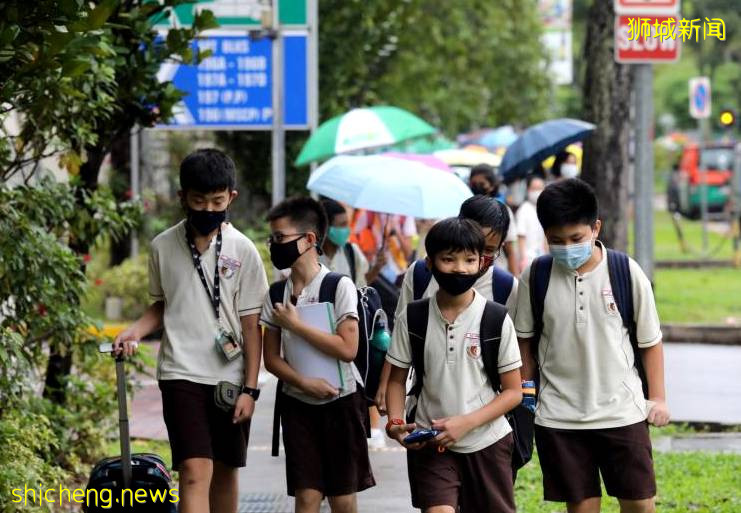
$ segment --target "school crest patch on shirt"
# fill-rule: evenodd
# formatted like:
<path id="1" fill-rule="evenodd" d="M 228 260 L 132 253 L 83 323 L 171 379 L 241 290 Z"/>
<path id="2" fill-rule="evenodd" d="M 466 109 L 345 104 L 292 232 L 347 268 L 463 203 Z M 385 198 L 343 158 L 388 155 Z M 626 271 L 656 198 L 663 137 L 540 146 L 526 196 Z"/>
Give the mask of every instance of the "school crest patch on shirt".
<path id="1" fill-rule="evenodd" d="M 241 262 L 237 260 L 224 255 L 220 255 L 219 260 L 219 271 L 222 278 L 226 279 L 230 279 L 241 266 Z"/>
<path id="2" fill-rule="evenodd" d="M 476 360 L 481 357 L 481 353 L 480 342 L 478 334 L 468 333 L 464 336 L 466 352 L 469 358 Z"/>
<path id="3" fill-rule="evenodd" d="M 602 289 L 602 296 L 604 304 L 605 309 L 608 315 L 616 315 L 619 313 L 617 305 L 614 298 L 613 293 L 611 289 Z"/>

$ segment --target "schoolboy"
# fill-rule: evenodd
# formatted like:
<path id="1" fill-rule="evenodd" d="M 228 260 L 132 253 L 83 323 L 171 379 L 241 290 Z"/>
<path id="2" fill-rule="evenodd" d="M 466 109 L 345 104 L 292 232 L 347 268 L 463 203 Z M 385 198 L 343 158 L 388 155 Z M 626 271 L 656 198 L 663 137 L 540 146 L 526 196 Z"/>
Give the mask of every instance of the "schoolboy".
<path id="1" fill-rule="evenodd" d="M 536 260 L 521 277 L 516 327 L 523 358 L 523 380 L 536 378 L 536 356 L 540 371 L 539 396 L 535 421 L 535 438 L 542 470 L 545 500 L 567 502 L 568 512 L 598 512 L 600 508 L 600 473 L 608 494 L 617 497 L 623 512 L 653 512 L 656 489 L 648 424 L 665 425 L 669 418 L 664 389 L 662 336 L 650 282 L 634 260 L 628 260 L 639 354 L 634 353 L 628 329 L 624 327 L 611 282 L 606 248 L 598 239 L 601 226 L 595 193 L 587 183 L 577 179 L 567 179 L 547 186 L 537 201 L 537 214 L 545 232 L 553 260 L 543 305 L 542 330 L 535 355 L 531 346 L 536 329 L 530 296 L 530 274 L 534 268 L 541 273 Z M 634 363 L 637 358 L 642 362 L 647 380 L 649 400 L 644 399 L 641 379 Z"/>
<path id="2" fill-rule="evenodd" d="M 153 303 L 135 323 L 116 338 L 116 345 L 129 355 L 136 350 L 136 341 L 164 325 L 164 331 L 157 362 L 157 377 L 162 395 L 163 412 L 171 447 L 173 467 L 180 472 L 180 512 L 236 511 L 238 494 L 237 467 L 245 467 L 250 421 L 259 394 L 257 383 L 262 347 L 262 338 L 258 319 L 267 286 L 266 274 L 257 250 L 252 242 L 225 220 L 228 208 L 237 195 L 234 162 L 219 150 L 203 148 L 187 156 L 180 165 L 180 198 L 187 217 L 152 240 L 149 261 L 149 293 Z M 233 412 L 225 412 L 214 405 L 214 387 L 220 381 L 228 381 L 243 387 Z"/>
<path id="3" fill-rule="evenodd" d="M 387 360 L 392 365 L 387 394 L 389 417 L 387 428 L 388 435 L 407 448 L 408 471 L 413 505 L 428 513 L 445 513 L 459 511 L 484 511 L 515 512 L 511 463 L 513 440 L 510 426 L 504 415 L 521 402 L 520 357 L 512 322 L 501 305 L 489 304 L 500 317 L 501 335 L 496 363 L 502 390 L 496 392 L 484 368 L 483 345 L 494 342 L 482 339 L 482 316 L 493 313 L 487 306 L 487 299 L 473 288 L 479 274 L 485 241 L 480 228 L 469 219 L 449 218 L 434 225 L 426 237 L 426 246 L 428 263 L 440 287 L 433 297 L 421 301 L 429 302 L 426 328 L 415 334 L 410 333 L 410 311 L 421 302 L 411 303 L 398 318 Z M 406 382 L 409 369 L 416 360 L 410 336 L 424 339 L 424 347 L 416 349 L 424 358 L 424 372 L 419 371 L 415 362 L 416 380 L 425 377 L 418 391 L 416 406 L 405 413 Z M 425 444 L 405 445 L 404 438 L 418 427 L 442 431 L 434 440 Z"/>
<path id="4" fill-rule="evenodd" d="M 333 513 L 352 513 L 357 511 L 356 493 L 375 485 L 369 462 L 366 435 L 367 405 L 357 386 L 352 364 L 358 350 L 358 321 L 356 288 L 350 279 L 343 276 L 338 282 L 334 303 L 335 334 L 329 334 L 312 327 L 300 320 L 297 307 L 318 302 L 321 284 L 330 271 L 319 262 L 319 253 L 327 228 L 326 216 L 320 204 L 311 198 L 299 197 L 289 199 L 273 207 L 267 215 L 271 233 L 269 239 L 271 261 L 279 271 L 290 268 L 290 275 L 285 286 L 282 303 L 273 304 L 268 294 L 263 307 L 260 323 L 266 328 L 264 354 L 266 369 L 283 381 L 283 402 L 281 418 L 285 451 L 288 495 L 296 497 L 295 508 L 300 513 L 318 512 L 323 497 L 327 495 Z M 300 375 L 281 355 L 281 348 L 296 342 L 302 339 L 339 362 L 343 386 L 337 389 L 324 379 Z"/>
<path id="5" fill-rule="evenodd" d="M 370 266 L 367 259 L 357 244 L 350 242 L 351 231 L 347 211 L 339 202 L 329 198 L 323 198 L 320 202 L 327 216 L 328 224 L 327 236 L 322 246 L 322 254 L 319 261 L 331 270 L 350 277 L 359 289 L 376 280 L 383 265 L 382 259 L 377 259 L 373 266 Z"/>
<path id="6" fill-rule="evenodd" d="M 481 274 L 472 287 L 489 300 L 494 298 L 494 281 L 493 274 L 495 270 L 494 262 L 500 254 L 504 240 L 504 234 L 508 233 L 510 220 L 506 206 L 491 196 L 481 195 L 476 195 L 464 201 L 460 208 L 459 217 L 474 221 L 479 228 L 485 240 L 482 258 Z M 395 317 L 399 317 L 403 312 L 407 304 L 414 300 L 414 272 L 415 262 L 410 266 L 405 274 L 400 290 L 400 295 Z M 517 303 L 518 280 L 511 276 L 510 292 L 504 305 L 508 310 L 510 318 L 514 319 Z M 376 399 L 380 412 L 385 415 L 385 386 L 388 380 L 389 366 L 385 365 L 382 373 L 381 384 Z M 432 297 L 440 287 L 433 275 L 420 298 Z"/>

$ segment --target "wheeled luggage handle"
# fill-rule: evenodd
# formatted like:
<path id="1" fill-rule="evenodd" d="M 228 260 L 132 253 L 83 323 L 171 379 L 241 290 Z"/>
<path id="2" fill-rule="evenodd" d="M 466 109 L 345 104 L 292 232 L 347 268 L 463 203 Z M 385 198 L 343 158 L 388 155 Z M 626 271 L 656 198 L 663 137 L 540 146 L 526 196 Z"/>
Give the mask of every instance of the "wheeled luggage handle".
<path id="1" fill-rule="evenodd" d="M 99 345 L 99 351 L 103 353 L 110 353 L 115 359 L 117 387 L 117 395 L 119 415 L 119 431 L 121 458 L 123 488 L 126 489 L 130 487 L 132 479 L 131 452 L 127 406 L 126 391 L 126 375 L 124 365 L 125 358 L 122 354 L 117 356 L 112 353 L 112 344 L 107 343 Z"/>

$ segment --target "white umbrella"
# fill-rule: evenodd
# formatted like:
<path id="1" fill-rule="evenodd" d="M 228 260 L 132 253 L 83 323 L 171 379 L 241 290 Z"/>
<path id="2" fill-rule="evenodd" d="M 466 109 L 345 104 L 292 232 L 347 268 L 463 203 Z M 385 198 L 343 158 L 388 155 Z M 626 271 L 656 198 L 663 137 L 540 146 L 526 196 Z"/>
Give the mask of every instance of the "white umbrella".
<path id="1" fill-rule="evenodd" d="M 420 162 L 376 155 L 369 156 L 340 156 L 332 158 L 317 169 L 311 176 L 307 185 L 309 190 L 345 203 L 355 208 L 360 208 L 377 212 L 410 216 L 417 218 L 434 219 L 454 216 L 458 214 L 461 203 L 472 195 L 470 189 L 454 174 L 424 165 Z"/>

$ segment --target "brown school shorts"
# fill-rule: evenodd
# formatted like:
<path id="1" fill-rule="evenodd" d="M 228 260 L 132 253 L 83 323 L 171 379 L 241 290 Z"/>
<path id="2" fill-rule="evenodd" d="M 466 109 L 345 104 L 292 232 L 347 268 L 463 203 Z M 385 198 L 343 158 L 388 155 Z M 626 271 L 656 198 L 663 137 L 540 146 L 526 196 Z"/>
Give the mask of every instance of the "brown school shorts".
<path id="1" fill-rule="evenodd" d="M 477 512 L 515 513 L 512 465 L 513 435 L 510 433 L 497 442 L 479 451 L 472 453 L 458 453 L 448 450 L 440 453 L 436 446 L 427 446 L 419 450 L 407 450 L 407 460 L 413 507 L 423 510 L 434 506 L 447 505 L 464 513 Z"/>
<path id="2" fill-rule="evenodd" d="M 545 501 L 578 502 L 584 499 L 601 496 L 600 473 L 604 482 L 608 495 L 624 500 L 641 500 L 656 496 L 656 484 L 653 466 L 652 450 L 647 422 L 643 421 L 635 424 L 617 428 L 586 430 L 565 430 L 535 425 L 535 439 L 543 476 Z"/>
<path id="3" fill-rule="evenodd" d="M 286 459 L 287 493 L 294 497 L 297 490 L 306 489 L 318 490 L 326 496 L 331 497 L 353 494 L 374 486 L 375 482 L 370 465 L 367 441 L 368 406 L 360 391 L 322 405 L 311 405 L 286 395 L 282 398 L 281 421 Z"/>
<path id="4" fill-rule="evenodd" d="M 250 421 L 235 425 L 232 421 L 233 413 L 223 411 L 216 406 L 213 399 L 215 386 L 196 383 L 184 380 L 159 380 L 159 386 L 162 397 L 164 419 L 167 429 L 172 454 L 173 468 L 177 470 L 184 460 L 192 458 L 206 458 L 217 461 L 231 467 L 244 467 L 246 463 L 246 451 L 249 438 Z"/>

